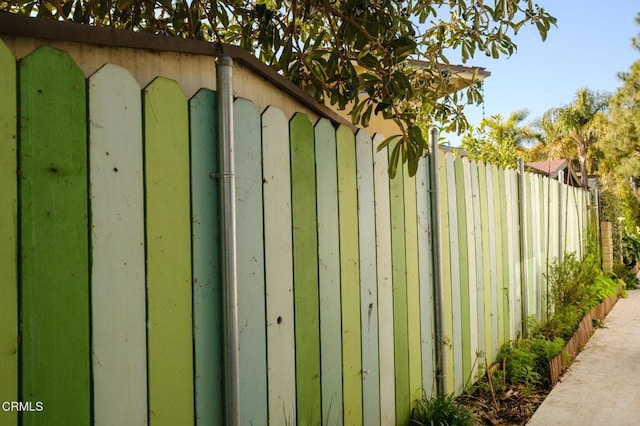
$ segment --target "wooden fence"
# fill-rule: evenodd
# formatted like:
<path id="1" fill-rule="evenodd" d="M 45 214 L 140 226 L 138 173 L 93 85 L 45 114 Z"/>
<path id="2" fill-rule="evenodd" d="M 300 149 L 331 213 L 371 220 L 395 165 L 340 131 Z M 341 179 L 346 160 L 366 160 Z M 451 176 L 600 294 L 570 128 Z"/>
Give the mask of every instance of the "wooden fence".
<path id="1" fill-rule="evenodd" d="M 546 266 L 566 250 L 582 253 L 589 196 L 585 192 L 528 172 L 520 177 L 516 172 L 439 153 L 440 229 L 431 228 L 428 171 L 424 161 L 414 178 L 403 172 L 390 181 L 387 174 L 387 150 L 375 150 L 382 137 L 300 113 L 288 115 L 277 104 L 260 111 L 252 100 L 237 98 L 234 105 L 236 147 L 241 421 L 243 425 L 319 424 L 372 425 L 407 424 L 413 399 L 435 390 L 434 316 L 431 232 L 440 232 L 444 307 L 446 392 L 460 392 L 476 373 L 479 363 L 493 360 L 501 344 L 517 337 L 524 321 L 521 289 L 528 291 L 528 312 L 539 317 L 545 315 Z M 44 46 L 20 58 L 0 40 L 0 401 L 42 402 L 42 411 L 0 410 L 0 425 L 61 425 L 224 425 L 222 348 L 219 148 L 217 141 L 216 88 L 203 88 L 189 99 L 178 82 L 159 76 L 144 88 L 128 69 L 108 63 L 88 76 L 65 51 Z"/>

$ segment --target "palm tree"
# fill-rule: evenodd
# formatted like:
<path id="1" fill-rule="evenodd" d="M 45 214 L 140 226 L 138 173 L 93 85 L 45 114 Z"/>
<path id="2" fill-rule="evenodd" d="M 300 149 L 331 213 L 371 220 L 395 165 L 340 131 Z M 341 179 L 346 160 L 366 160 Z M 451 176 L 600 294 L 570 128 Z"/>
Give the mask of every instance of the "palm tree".
<path id="1" fill-rule="evenodd" d="M 546 112 L 541 121 L 541 126 L 556 148 L 567 154 L 569 150 L 574 151 L 580 165 L 581 180 L 582 186 L 587 187 L 588 172 L 587 167 L 591 147 L 605 134 L 607 123 L 606 111 L 608 107 L 609 95 L 604 93 L 590 90 L 586 88 L 579 88 L 572 103 L 564 107 L 552 109 Z"/>

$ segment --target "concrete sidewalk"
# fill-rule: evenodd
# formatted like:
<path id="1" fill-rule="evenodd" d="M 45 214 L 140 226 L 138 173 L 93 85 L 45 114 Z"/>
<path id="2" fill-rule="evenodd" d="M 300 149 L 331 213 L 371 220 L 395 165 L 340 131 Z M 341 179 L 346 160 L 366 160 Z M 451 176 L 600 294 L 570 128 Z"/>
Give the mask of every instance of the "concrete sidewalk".
<path id="1" fill-rule="evenodd" d="M 604 328 L 597 329 L 583 350 L 527 424 L 535 426 L 564 425 L 640 425 L 640 290 L 630 290 L 626 299 L 620 299 L 604 321 Z"/>

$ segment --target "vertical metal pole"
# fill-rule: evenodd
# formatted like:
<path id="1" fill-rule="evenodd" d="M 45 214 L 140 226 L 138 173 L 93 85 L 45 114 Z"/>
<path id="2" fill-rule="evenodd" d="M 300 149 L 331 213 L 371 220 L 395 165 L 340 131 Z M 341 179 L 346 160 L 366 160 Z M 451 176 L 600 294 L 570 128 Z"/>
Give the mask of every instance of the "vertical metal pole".
<path id="1" fill-rule="evenodd" d="M 528 337 L 528 326 L 527 324 L 529 316 L 528 307 L 529 309 L 527 280 L 528 274 L 528 262 L 527 229 L 526 219 L 527 205 L 525 186 L 524 161 L 520 156 L 517 161 L 518 172 L 519 180 L 518 179 L 519 193 L 518 201 L 519 205 L 520 257 L 521 266 L 520 270 L 521 288 L 522 318 L 522 329 L 523 337 Z"/>
<path id="2" fill-rule="evenodd" d="M 235 174 L 234 159 L 233 103 L 233 86 L 232 82 L 233 68 L 233 61 L 230 56 L 224 55 L 218 58 L 216 66 L 217 79 L 219 138 L 222 150 L 221 157 L 222 184 L 221 203 L 223 210 L 224 224 L 222 232 L 223 236 L 223 317 L 225 334 L 224 351 L 226 424 L 232 426 L 240 425 L 239 358 L 238 305 L 237 287 L 236 236 Z"/>
<path id="3" fill-rule="evenodd" d="M 432 127 L 429 132 L 430 141 L 429 170 L 429 179 L 430 201 L 431 209 L 430 213 L 431 227 L 432 261 L 434 301 L 434 332 L 436 367 L 436 382 L 438 395 L 445 395 L 445 388 L 446 374 L 444 332 L 443 292 L 440 266 L 441 258 L 441 253 L 440 234 L 441 230 L 439 217 L 440 213 L 439 196 L 439 189 L 437 173 L 438 165 L 438 128 Z"/>
<path id="4" fill-rule="evenodd" d="M 565 217 L 565 204 L 563 195 L 564 191 L 564 172 L 562 169 L 558 174 L 558 188 L 559 218 L 558 216 L 559 224 L 558 228 L 559 232 L 559 262 L 564 262 L 564 255 L 566 247 L 565 240 L 566 228 Z"/>

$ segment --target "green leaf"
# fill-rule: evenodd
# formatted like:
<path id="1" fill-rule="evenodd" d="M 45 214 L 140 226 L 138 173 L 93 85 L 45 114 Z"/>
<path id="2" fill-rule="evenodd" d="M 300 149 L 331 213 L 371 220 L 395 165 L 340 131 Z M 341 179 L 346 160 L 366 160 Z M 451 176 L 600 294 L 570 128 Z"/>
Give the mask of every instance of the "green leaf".
<path id="1" fill-rule="evenodd" d="M 363 114 L 361 122 L 364 127 L 368 127 L 372 112 L 373 108 L 373 106 L 374 105 L 370 104 L 369 105 Z"/>
<path id="2" fill-rule="evenodd" d="M 375 109 L 375 114 L 377 114 L 381 111 L 384 111 L 392 105 L 391 103 L 387 102 L 378 102 Z"/>
<path id="3" fill-rule="evenodd" d="M 410 38 L 405 36 L 397 39 L 392 42 L 392 47 L 394 51 L 397 62 L 401 62 L 417 50 L 417 43 Z"/>
<path id="4" fill-rule="evenodd" d="M 358 57 L 358 63 L 368 68 L 375 68 L 379 63 L 379 58 L 378 58 L 368 51 L 366 51 Z"/>
<path id="5" fill-rule="evenodd" d="M 122 10 L 128 9 L 136 3 L 136 0 L 119 0 L 116 5 L 117 9 Z"/>
<path id="6" fill-rule="evenodd" d="M 379 152 L 388 146 L 392 141 L 397 140 L 401 138 L 401 135 L 394 135 L 385 139 L 379 144 L 377 148 L 377 152 Z"/>
<path id="7" fill-rule="evenodd" d="M 400 156 L 400 152 L 403 144 L 400 140 L 394 147 L 392 151 L 390 156 L 388 168 L 388 173 L 391 179 L 395 177 Z"/>

